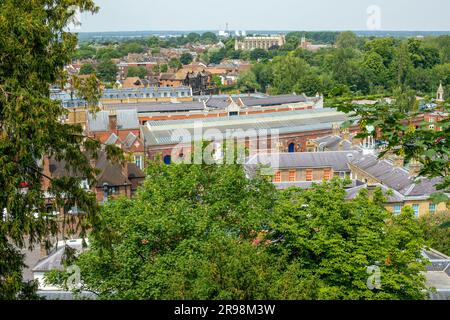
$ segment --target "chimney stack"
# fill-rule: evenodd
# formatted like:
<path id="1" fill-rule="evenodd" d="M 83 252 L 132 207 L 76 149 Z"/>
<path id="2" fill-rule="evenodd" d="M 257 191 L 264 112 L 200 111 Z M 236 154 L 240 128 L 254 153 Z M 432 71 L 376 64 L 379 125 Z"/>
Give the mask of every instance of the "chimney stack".
<path id="1" fill-rule="evenodd" d="M 404 166 L 404 158 L 399 156 L 394 156 L 393 161 L 394 167 L 399 168 L 403 168 Z"/>
<path id="2" fill-rule="evenodd" d="M 109 115 L 109 130 L 114 132 L 117 131 L 117 114 L 115 112 L 111 112 Z"/>
<path id="3" fill-rule="evenodd" d="M 409 172 L 410 176 L 415 177 L 417 177 L 419 175 L 421 168 L 421 164 L 416 160 L 411 160 L 411 161 L 409 165 Z"/>

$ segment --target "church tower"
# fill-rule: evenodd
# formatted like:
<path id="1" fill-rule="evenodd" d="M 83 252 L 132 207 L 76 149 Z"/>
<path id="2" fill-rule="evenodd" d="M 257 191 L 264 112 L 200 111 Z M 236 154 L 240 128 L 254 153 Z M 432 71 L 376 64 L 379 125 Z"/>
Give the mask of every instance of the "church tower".
<path id="1" fill-rule="evenodd" d="M 437 99 L 435 99 L 439 102 L 443 102 L 444 100 L 444 90 L 442 84 L 442 82 L 441 82 L 437 92 Z"/>

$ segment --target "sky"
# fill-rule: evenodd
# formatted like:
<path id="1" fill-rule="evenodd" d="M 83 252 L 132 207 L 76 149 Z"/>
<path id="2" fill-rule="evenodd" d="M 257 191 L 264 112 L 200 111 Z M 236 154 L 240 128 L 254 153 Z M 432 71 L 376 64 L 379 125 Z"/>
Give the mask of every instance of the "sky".
<path id="1" fill-rule="evenodd" d="M 153 31 L 164 30 L 177 31 L 200 30 L 223 30 L 228 21 L 230 30 L 351 30 L 446 31 L 450 31 L 450 0 L 444 0 L 224 0 L 220 1 L 212 0 L 95 0 L 100 9 L 99 13 L 94 15 L 83 13 L 81 17 L 82 25 L 79 32 L 120 31 Z"/>

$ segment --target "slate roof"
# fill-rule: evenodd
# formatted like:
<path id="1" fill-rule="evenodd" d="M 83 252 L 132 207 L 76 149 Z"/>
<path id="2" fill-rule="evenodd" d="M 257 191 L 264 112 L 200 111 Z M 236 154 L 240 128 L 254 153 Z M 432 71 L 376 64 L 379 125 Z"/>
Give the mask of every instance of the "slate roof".
<path id="1" fill-rule="evenodd" d="M 323 182 L 321 181 L 297 181 L 295 182 L 275 182 L 273 183 L 278 190 L 282 190 L 287 189 L 291 187 L 296 187 L 302 189 L 307 189 L 311 188 L 314 184 L 319 184 Z M 360 183 L 359 181 L 355 180 L 354 180 L 348 185 L 344 187 L 347 188 L 353 188 L 359 185 Z"/>
<path id="2" fill-rule="evenodd" d="M 221 109 L 226 109 L 230 104 L 229 98 L 211 98 L 206 101 L 206 106 L 210 108 Z"/>
<path id="3" fill-rule="evenodd" d="M 410 176 L 409 172 L 405 169 L 396 167 L 389 160 L 379 160 L 377 156 L 373 155 L 363 155 L 356 157 L 349 163 L 369 174 L 382 184 L 398 192 L 404 196 L 413 197 L 417 197 L 428 196 L 438 191 L 435 186 L 443 179 L 439 178 L 428 179 L 424 178 L 416 179 Z"/>
<path id="4" fill-rule="evenodd" d="M 39 296 L 44 298 L 47 300 L 59 300 L 66 301 L 78 299 L 87 300 L 95 300 L 97 296 L 93 293 L 91 292 L 83 291 L 78 294 L 74 294 L 74 293 L 69 291 L 47 290 L 40 290 L 36 292 Z"/>
<path id="5" fill-rule="evenodd" d="M 430 294 L 430 300 L 450 300 L 450 258 L 447 256 L 435 250 L 431 249 L 427 249 L 422 252 L 422 255 L 429 260 L 430 260 L 431 264 L 426 267 L 427 271 L 425 274 L 426 280 L 426 286 L 429 288 L 435 288 L 437 291 Z"/>
<path id="6" fill-rule="evenodd" d="M 272 106 L 296 103 L 305 102 L 309 101 L 307 97 L 303 95 L 279 95 L 277 96 L 271 96 L 264 98 L 243 97 L 239 99 L 244 103 L 244 105 L 248 107 L 261 106 Z"/>
<path id="7" fill-rule="evenodd" d="M 104 107 L 112 110 L 135 110 L 140 114 L 144 113 L 148 113 L 175 112 L 180 112 L 199 111 L 204 110 L 204 103 L 200 101 L 194 101 L 190 102 L 170 103 L 141 103 L 119 104 L 109 104 Z"/>
<path id="8" fill-rule="evenodd" d="M 380 183 L 385 185 L 399 192 L 403 191 L 411 186 L 412 182 L 409 172 L 402 168 L 397 168 L 390 162 L 386 160 L 379 160 L 377 156 L 373 155 L 364 155 L 366 156 L 355 157 L 351 163 L 353 165 L 357 167 L 377 179 Z"/>
<path id="9" fill-rule="evenodd" d="M 36 265 L 32 270 L 34 272 L 44 272 L 52 270 L 56 270 L 63 271 L 64 269 L 62 262 L 62 258 L 63 258 L 66 246 L 77 250 L 77 252 L 82 252 L 84 249 L 82 245 L 82 239 L 73 239 L 75 240 L 59 241 L 57 246 L 56 246 L 51 254 L 39 261 Z"/>
<path id="10" fill-rule="evenodd" d="M 99 173 L 97 177 L 97 188 L 102 188 L 104 183 L 107 183 L 111 186 L 121 186 L 131 183 L 128 177 L 125 176 L 121 163 L 113 163 L 108 160 L 106 153 L 102 151 L 103 152 L 99 152 L 98 157 L 95 162 L 95 168 L 99 170 Z M 50 159 L 50 168 L 51 176 L 57 178 L 70 176 L 72 177 L 85 178 L 80 173 L 75 171 L 63 161 L 57 161 L 54 159 Z M 135 172 L 135 176 L 144 177 L 144 173 L 138 167 L 134 168 L 132 163 L 127 163 L 129 176 L 130 174 L 130 168 Z"/>
<path id="11" fill-rule="evenodd" d="M 319 145 L 321 151 L 327 150 L 328 151 L 338 151 L 342 146 L 342 150 L 344 150 L 349 151 L 353 149 L 353 145 L 352 145 L 351 141 L 343 139 L 342 137 L 333 135 L 332 136 L 328 136 L 312 140 L 314 142 Z"/>
<path id="12" fill-rule="evenodd" d="M 371 190 L 373 188 L 380 187 L 384 194 L 388 203 L 400 203 L 404 201 L 404 196 L 398 192 L 387 187 L 381 184 L 376 184 L 372 186 L 370 186 Z M 356 197 L 362 189 L 367 189 L 368 185 L 367 184 L 363 184 L 363 185 L 356 186 L 352 188 L 346 189 L 346 199 L 348 200 L 355 199 Z"/>
<path id="13" fill-rule="evenodd" d="M 246 163 L 246 165 L 272 164 L 271 167 L 275 166 L 280 169 L 301 168 L 327 168 L 331 167 L 336 172 L 351 172 L 348 166 L 349 156 L 358 154 L 356 152 L 340 151 L 335 152 L 310 152 L 288 153 L 264 154 L 258 154 L 250 157 Z"/>

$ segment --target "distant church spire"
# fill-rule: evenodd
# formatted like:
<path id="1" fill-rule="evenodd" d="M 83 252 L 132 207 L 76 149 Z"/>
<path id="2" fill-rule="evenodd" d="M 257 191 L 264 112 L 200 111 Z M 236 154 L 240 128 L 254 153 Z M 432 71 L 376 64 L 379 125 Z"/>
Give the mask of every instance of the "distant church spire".
<path id="1" fill-rule="evenodd" d="M 442 82 L 441 82 L 439 87 L 437 91 L 437 101 L 442 102 L 444 101 L 444 89 L 442 85 Z"/>

